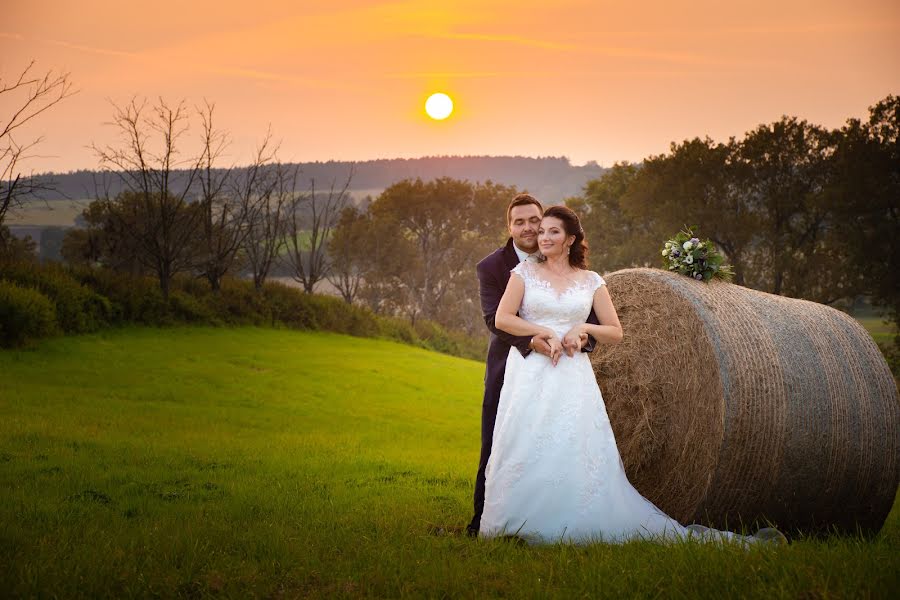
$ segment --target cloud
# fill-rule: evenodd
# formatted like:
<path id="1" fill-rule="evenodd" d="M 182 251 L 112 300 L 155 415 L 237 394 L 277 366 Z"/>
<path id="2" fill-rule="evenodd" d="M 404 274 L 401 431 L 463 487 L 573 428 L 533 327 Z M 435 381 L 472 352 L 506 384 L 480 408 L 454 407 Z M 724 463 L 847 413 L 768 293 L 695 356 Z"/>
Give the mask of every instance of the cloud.
<path id="1" fill-rule="evenodd" d="M 431 38 L 468 40 L 494 42 L 536 47 L 544 49 L 561 50 L 577 50 L 579 45 L 568 43 L 564 43 L 519 36 L 475 33 L 435 33 L 426 36 Z"/>
<path id="2" fill-rule="evenodd" d="M 252 69 L 220 66 L 215 64 L 204 65 L 205 70 L 214 73 L 248 79 L 279 82 L 321 89 L 330 89 L 355 91 L 365 89 L 361 86 L 352 86 L 332 80 L 316 79 L 275 72 Z"/>
<path id="3" fill-rule="evenodd" d="M 391 79 L 436 79 L 434 78 L 457 79 L 491 78 L 506 77 L 540 77 L 554 74 L 556 72 L 548 71 L 481 71 L 439 72 L 424 72 L 401 72 L 385 73 L 384 77 Z"/>
<path id="4" fill-rule="evenodd" d="M 12 33 L 0 32 L 0 37 L 22 41 L 27 41 L 58 46 L 73 50 L 90 53 L 131 58 L 138 58 L 142 56 L 137 53 L 118 50 L 114 49 L 76 44 L 60 40 L 24 36 L 20 34 Z"/>

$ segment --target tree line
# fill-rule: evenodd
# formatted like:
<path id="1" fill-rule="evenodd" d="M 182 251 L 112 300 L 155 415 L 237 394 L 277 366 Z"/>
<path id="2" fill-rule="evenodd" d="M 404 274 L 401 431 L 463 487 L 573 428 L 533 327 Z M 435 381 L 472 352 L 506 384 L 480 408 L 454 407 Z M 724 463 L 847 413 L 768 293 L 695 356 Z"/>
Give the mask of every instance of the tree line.
<path id="1" fill-rule="evenodd" d="M 582 166 L 572 165 L 566 157 L 482 156 L 433 156 L 429 157 L 385 159 L 358 161 L 336 161 L 290 162 L 285 165 L 298 168 L 306 182 L 312 179 L 320 181 L 344 180 L 352 167 L 354 174 L 350 189 L 358 198 L 375 190 L 380 191 L 400 180 L 421 178 L 426 181 L 443 177 L 474 181 L 492 181 L 527 189 L 547 202 L 558 203 L 566 197 L 580 193 L 586 181 L 601 176 L 606 169 L 592 162 Z M 53 181 L 53 188 L 45 191 L 43 197 L 48 200 L 89 197 L 92 193 L 94 180 L 99 173 L 95 170 L 79 170 L 74 172 L 45 174 L 42 178 Z M 173 183 L 180 186 L 187 173 L 179 169 L 174 172 Z M 124 188 L 115 180 L 111 182 L 110 191 L 113 196 Z"/>
<path id="2" fill-rule="evenodd" d="M 735 282 L 755 289 L 830 304 L 865 294 L 886 310 L 896 325 L 900 312 L 900 264 L 900 98 L 890 95 L 871 107 L 867 119 L 849 119 L 843 127 L 831 130 L 791 116 L 757 127 L 741 138 L 721 142 L 698 138 L 672 144 L 668 153 L 652 156 L 638 164 L 619 163 L 586 187 L 583 195 L 566 200 L 569 205 L 581 213 L 595 264 L 607 271 L 638 265 L 659 266 L 659 243 L 684 227 L 696 227 L 694 233 L 711 239 L 725 253 L 735 272 Z"/>

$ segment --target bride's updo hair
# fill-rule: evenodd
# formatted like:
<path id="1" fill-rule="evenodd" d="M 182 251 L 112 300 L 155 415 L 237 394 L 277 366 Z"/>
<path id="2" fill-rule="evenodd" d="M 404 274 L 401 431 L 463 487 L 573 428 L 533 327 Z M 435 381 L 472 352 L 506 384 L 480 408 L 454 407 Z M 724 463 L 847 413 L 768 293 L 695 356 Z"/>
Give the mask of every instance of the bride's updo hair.
<path id="1" fill-rule="evenodd" d="M 567 237 L 572 235 L 576 236 L 572 244 L 568 256 L 570 265 L 576 268 L 587 269 L 588 263 L 587 257 L 589 249 L 585 239 L 584 231 L 579 219 L 575 212 L 565 206 L 559 205 L 549 207 L 543 214 L 544 217 L 554 217 L 562 221 L 565 232 Z"/>

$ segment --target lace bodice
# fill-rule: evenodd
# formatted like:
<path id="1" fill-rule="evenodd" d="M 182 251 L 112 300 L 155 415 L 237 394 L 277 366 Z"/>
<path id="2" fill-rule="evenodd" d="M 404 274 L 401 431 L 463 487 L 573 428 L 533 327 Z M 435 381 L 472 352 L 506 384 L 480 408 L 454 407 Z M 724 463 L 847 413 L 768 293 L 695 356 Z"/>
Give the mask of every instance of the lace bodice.
<path id="1" fill-rule="evenodd" d="M 537 264 L 526 261 L 518 264 L 511 272 L 521 278 L 525 285 L 525 292 L 519 312 L 519 316 L 528 321 L 553 329 L 561 337 L 575 325 L 585 322 L 590 312 L 595 291 L 606 283 L 600 275 L 592 271 L 579 271 L 576 275 L 576 280 L 560 293 L 547 280 L 542 278 L 540 273 L 541 267 Z"/>

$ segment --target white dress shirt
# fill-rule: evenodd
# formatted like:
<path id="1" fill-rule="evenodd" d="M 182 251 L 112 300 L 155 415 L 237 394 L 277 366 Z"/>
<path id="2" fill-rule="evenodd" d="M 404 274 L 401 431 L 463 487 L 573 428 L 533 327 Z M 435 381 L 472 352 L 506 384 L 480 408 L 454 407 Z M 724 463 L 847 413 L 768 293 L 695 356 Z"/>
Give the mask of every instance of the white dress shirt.
<path id="1" fill-rule="evenodd" d="M 521 249 L 514 243 L 514 249 L 519 259 L 519 262 L 524 262 L 530 258 L 532 262 L 536 260 L 537 256 L 537 253 L 530 254 Z"/>

